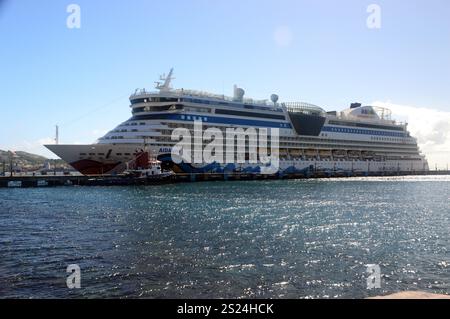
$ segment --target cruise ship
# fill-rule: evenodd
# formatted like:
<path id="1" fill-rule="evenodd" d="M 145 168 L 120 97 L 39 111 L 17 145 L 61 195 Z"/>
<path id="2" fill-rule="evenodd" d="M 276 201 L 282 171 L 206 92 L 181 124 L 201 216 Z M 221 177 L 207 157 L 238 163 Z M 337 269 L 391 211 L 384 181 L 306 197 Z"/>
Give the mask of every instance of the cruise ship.
<path id="1" fill-rule="evenodd" d="M 131 167 L 135 168 L 145 164 L 149 157 L 176 173 L 261 173 L 266 165 L 262 163 L 246 161 L 239 163 L 192 163 L 176 161 L 172 159 L 172 150 L 177 141 L 172 140 L 172 131 L 177 128 L 184 128 L 193 131 L 195 121 L 201 121 L 204 129 L 214 127 L 224 131 L 228 128 L 278 129 L 279 139 L 277 154 L 279 161 L 276 173 L 283 174 L 303 172 L 307 170 L 329 170 L 347 172 L 414 172 L 428 170 L 428 164 L 425 157 L 420 151 L 416 139 L 410 135 L 406 123 L 401 123 L 392 119 L 390 109 L 354 103 L 342 111 L 326 111 L 322 108 L 311 104 L 300 102 L 278 102 L 278 96 L 274 94 L 267 100 L 256 100 L 245 97 L 245 91 L 235 86 L 233 97 L 192 90 L 172 88 L 173 68 L 168 75 L 161 76 L 154 92 L 138 89 L 130 96 L 131 117 L 92 144 L 86 145 L 70 145 L 54 144 L 45 146 L 81 173 L 87 175 L 120 174 Z"/>

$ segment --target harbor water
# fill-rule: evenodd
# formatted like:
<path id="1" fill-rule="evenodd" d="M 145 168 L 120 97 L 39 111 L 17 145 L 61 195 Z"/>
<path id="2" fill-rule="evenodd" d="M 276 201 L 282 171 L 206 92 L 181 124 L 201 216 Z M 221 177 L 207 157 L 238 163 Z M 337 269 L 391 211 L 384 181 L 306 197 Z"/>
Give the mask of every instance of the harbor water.
<path id="1" fill-rule="evenodd" d="M 68 187 L 17 189 L 0 189 L 0 298 L 138 298 L 361 298 L 414 289 L 450 295 L 450 176 L 409 176 L 405 177 L 215 182 L 187 183 L 153 186 L 102 187 Z M 68 289 L 66 267 L 75 263 L 81 268 L 81 289 Z M 380 266 L 380 288 L 367 289 L 368 264 Z"/>

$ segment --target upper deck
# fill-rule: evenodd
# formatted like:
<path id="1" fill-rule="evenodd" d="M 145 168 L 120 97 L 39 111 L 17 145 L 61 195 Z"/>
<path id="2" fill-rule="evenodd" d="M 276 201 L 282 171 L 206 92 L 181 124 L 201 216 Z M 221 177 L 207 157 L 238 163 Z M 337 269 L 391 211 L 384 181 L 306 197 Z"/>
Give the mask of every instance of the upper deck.
<path id="1" fill-rule="evenodd" d="M 373 106 L 363 106 L 358 103 L 353 103 L 350 108 L 340 111 L 335 111 L 327 112 L 322 108 L 312 104 L 301 102 L 278 102 L 278 96 L 274 94 L 269 99 L 258 100 L 244 97 L 245 91 L 235 86 L 234 89 L 234 97 L 202 91 L 186 89 L 172 89 L 170 85 L 172 79 L 173 69 L 168 76 L 162 75 L 161 79 L 165 83 L 156 82 L 158 91 L 148 91 L 145 89 L 136 89 L 134 93 L 130 96 L 131 107 L 133 108 L 133 113 L 148 112 L 182 111 L 186 105 L 191 105 L 211 111 L 210 109 L 231 108 L 236 108 L 245 109 L 247 114 L 262 112 L 267 114 L 272 112 L 290 114 L 304 114 L 310 116 L 315 116 L 322 117 L 330 121 L 339 122 L 337 125 L 344 125 L 353 123 L 370 124 L 377 124 L 406 129 L 407 124 L 393 120 L 389 109 Z"/>
<path id="2" fill-rule="evenodd" d="M 130 97 L 131 106 L 142 103 L 189 103 L 200 104 L 204 106 L 218 106 L 233 107 L 258 110 L 279 112 L 283 112 L 282 104 L 274 102 L 268 102 L 268 100 L 256 100 L 249 98 L 243 98 L 241 99 L 224 95 L 220 95 L 202 91 L 180 89 L 162 92 L 153 91 L 151 92 L 141 89 L 132 94 Z"/>

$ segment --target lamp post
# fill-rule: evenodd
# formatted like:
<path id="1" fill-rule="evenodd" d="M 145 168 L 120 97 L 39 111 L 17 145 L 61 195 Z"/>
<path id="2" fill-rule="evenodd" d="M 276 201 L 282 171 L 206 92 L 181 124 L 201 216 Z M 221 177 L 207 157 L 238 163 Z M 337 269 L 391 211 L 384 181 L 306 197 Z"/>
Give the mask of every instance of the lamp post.
<path id="1" fill-rule="evenodd" d="M 10 175 L 12 178 L 13 174 L 13 158 L 11 153 L 10 160 Z"/>

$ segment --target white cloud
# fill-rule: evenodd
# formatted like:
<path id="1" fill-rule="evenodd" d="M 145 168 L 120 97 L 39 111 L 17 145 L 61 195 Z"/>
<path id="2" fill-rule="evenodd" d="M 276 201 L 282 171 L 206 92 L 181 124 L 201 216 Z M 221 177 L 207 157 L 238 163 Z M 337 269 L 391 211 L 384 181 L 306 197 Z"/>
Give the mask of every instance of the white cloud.
<path id="1" fill-rule="evenodd" d="M 47 138 L 42 138 L 37 141 L 38 144 L 42 145 L 53 144 L 55 143 L 55 139 L 54 138 L 46 137 Z"/>
<path id="2" fill-rule="evenodd" d="M 97 138 L 98 138 L 105 135 L 108 131 L 109 130 L 103 129 L 96 129 L 92 131 L 92 135 Z"/>
<path id="3" fill-rule="evenodd" d="M 430 108 L 394 104 L 387 102 L 378 102 L 372 104 L 381 107 L 386 107 L 392 110 L 393 119 L 405 121 L 408 123 L 408 128 L 412 135 L 417 138 L 420 149 L 426 156 L 430 165 L 430 169 L 434 169 L 437 163 L 438 168 L 446 168 L 447 164 L 450 164 L 450 112 L 442 111 Z"/>
<path id="4" fill-rule="evenodd" d="M 273 38 L 277 46 L 284 47 L 290 46 L 293 40 L 293 33 L 291 29 L 287 26 L 280 26 L 275 29 L 275 30 L 273 34 Z"/>

